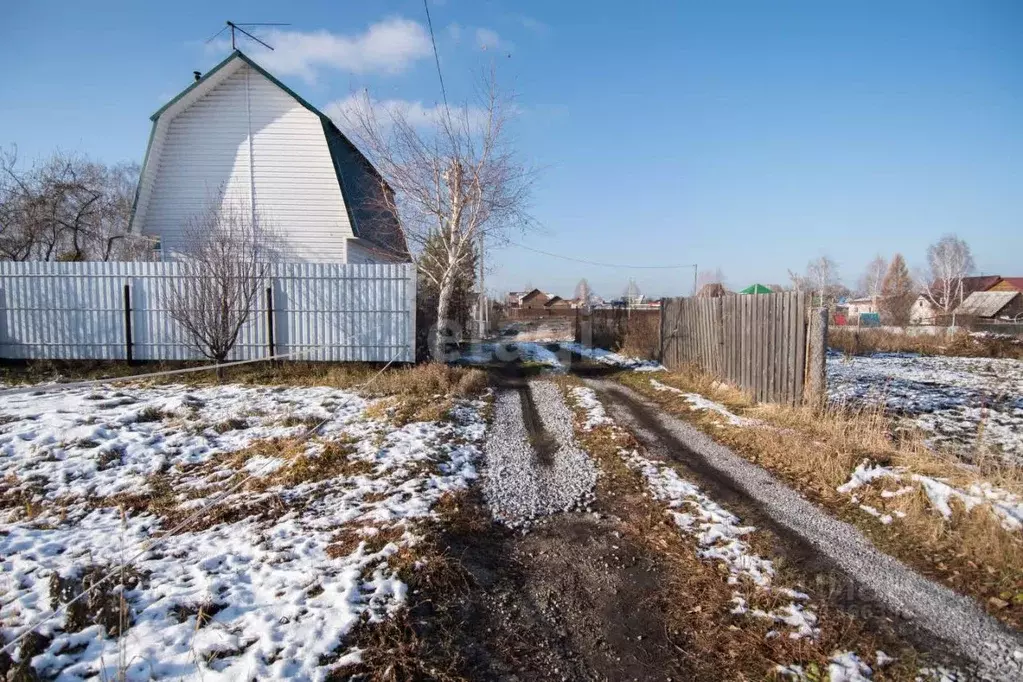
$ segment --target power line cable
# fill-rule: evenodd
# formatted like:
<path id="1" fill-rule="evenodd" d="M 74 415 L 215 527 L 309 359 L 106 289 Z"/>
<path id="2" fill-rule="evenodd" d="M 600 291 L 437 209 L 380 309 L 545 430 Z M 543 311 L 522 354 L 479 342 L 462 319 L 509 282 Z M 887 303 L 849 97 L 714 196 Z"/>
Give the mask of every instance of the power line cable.
<path id="1" fill-rule="evenodd" d="M 448 109 L 448 104 L 444 82 L 435 39 L 434 31 L 428 5 L 428 0 L 423 0 L 433 50 L 435 58 L 436 67 L 440 84 L 440 87 L 446 112 Z"/>
<path id="2" fill-rule="evenodd" d="M 655 265 L 640 265 L 618 264 L 595 261 L 568 256 L 561 254 L 549 252 L 509 240 L 504 240 L 504 243 L 529 251 L 548 256 L 565 260 L 594 266 L 624 269 L 682 269 L 695 268 L 697 264 Z"/>

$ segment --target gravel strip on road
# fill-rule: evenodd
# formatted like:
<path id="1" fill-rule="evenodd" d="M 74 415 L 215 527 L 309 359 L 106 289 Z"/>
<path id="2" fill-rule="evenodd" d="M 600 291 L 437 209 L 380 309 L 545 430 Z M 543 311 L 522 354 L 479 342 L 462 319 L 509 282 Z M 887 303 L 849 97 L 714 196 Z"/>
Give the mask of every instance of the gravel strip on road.
<path id="1" fill-rule="evenodd" d="M 539 517 L 585 508 L 591 501 L 598 471 L 590 457 L 577 446 L 574 439 L 572 417 L 557 386 L 550 381 L 531 381 L 525 390 L 530 390 L 543 428 L 556 442 L 558 447 L 548 464 L 539 462 L 531 445 L 522 415 L 522 402 L 517 390 L 500 390 L 495 398 L 493 420 L 484 451 L 483 486 L 484 496 L 494 518 L 513 528 L 527 527 Z"/>
<path id="2" fill-rule="evenodd" d="M 915 626 L 938 638 L 978 667 L 978 674 L 998 680 L 1023 679 L 1023 638 L 988 615 L 972 600 L 923 577 L 894 558 L 878 550 L 854 527 L 832 517 L 760 467 L 741 457 L 682 420 L 670 416 L 632 390 L 614 382 L 590 379 L 586 382 L 604 396 L 610 413 L 618 423 L 630 429 L 654 454 L 686 463 L 686 458 L 696 458 L 701 467 L 713 470 L 717 476 L 745 496 L 769 518 L 796 534 L 894 613 L 909 617 Z M 641 424 L 632 410 L 641 408 L 671 438 L 664 438 Z"/>

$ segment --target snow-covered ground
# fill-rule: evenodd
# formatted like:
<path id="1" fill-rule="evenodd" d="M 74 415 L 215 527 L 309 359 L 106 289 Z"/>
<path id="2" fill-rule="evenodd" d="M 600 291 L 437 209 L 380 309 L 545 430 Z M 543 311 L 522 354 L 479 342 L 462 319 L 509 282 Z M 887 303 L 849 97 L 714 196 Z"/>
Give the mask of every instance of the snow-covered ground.
<path id="1" fill-rule="evenodd" d="M 894 519 L 905 517 L 905 512 L 899 509 L 900 498 L 919 489 L 925 494 L 932 509 L 946 519 L 950 519 L 953 514 L 951 502 L 955 499 L 968 512 L 975 507 L 985 508 L 998 519 L 1004 529 L 1011 532 L 1023 530 L 1023 499 L 1013 493 L 993 486 L 989 483 L 974 483 L 964 488 L 955 487 L 945 480 L 910 472 L 902 468 L 872 464 L 868 459 L 856 467 L 848 481 L 837 488 L 838 492 L 849 495 L 854 503 L 858 503 L 861 510 L 877 518 L 881 523 L 890 524 Z M 878 489 L 881 500 L 881 511 L 872 505 L 860 504 L 860 494 L 871 488 Z"/>
<path id="2" fill-rule="evenodd" d="M 884 404 L 888 409 L 929 433 L 929 442 L 936 447 L 947 447 L 971 461 L 979 450 L 1001 456 L 1011 463 L 1023 464 L 1023 361 L 1006 359 L 931 357 L 902 354 L 844 357 L 840 354 L 830 353 L 827 360 L 828 392 L 832 402 L 859 406 Z"/>
<path id="3" fill-rule="evenodd" d="M 511 338 L 503 341 L 489 341 L 472 344 L 464 351 L 460 351 L 452 360 L 466 364 L 479 365 L 508 362 L 518 362 L 548 365 L 552 370 L 560 372 L 566 371 L 571 365 L 573 354 L 610 366 L 636 371 L 651 372 L 662 371 L 666 368 L 654 361 L 630 357 L 599 348 L 590 348 L 576 342 L 556 341 L 547 342 L 529 341 L 519 341 Z"/>
<path id="4" fill-rule="evenodd" d="M 96 600 L 88 599 L 88 619 L 72 618 L 64 611 L 36 630 L 44 636 L 31 663 L 39 675 L 61 679 L 116 678 L 122 668 L 127 679 L 324 679 L 334 667 L 359 658 L 346 639 L 356 624 L 384 619 L 403 604 L 407 588 L 387 560 L 416 541 L 416 521 L 430 515 L 432 506 L 444 493 L 464 488 L 473 477 L 485 430 L 480 402 L 459 403 L 449 421 L 412 423 L 399 428 L 365 413 L 371 403 L 352 392 L 326 388 L 225 386 L 206 388 L 178 386 L 104 388 L 6 397 L 0 408 L 0 631 L 4 645 L 79 590 L 82 578 L 117 571 L 110 594 L 118 595 L 122 561 L 142 551 L 129 568 L 124 594 L 131 624 L 122 638 L 111 637 L 93 615 Z M 195 522 L 171 537 L 161 534 L 177 522 L 198 513 Z M 305 443 L 296 438 L 324 419 L 322 427 Z M 203 507 L 237 485 L 236 491 L 205 512 Z"/>

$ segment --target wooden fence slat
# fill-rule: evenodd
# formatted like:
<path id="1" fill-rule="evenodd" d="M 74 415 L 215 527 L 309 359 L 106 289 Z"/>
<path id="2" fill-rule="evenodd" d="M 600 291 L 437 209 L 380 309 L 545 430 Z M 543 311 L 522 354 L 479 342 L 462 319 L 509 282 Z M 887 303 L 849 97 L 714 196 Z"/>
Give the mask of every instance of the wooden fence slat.
<path id="1" fill-rule="evenodd" d="M 771 295 L 769 303 L 771 324 L 768 331 L 770 355 L 771 361 L 768 368 L 768 400 L 771 402 L 777 402 L 776 386 L 777 384 L 775 377 L 778 365 L 776 333 L 779 326 L 777 317 L 778 311 L 777 298 Z"/>
<path id="2" fill-rule="evenodd" d="M 749 393 L 755 400 L 793 404 L 801 401 L 805 376 L 807 325 L 806 296 L 798 291 L 771 294 L 731 295 L 719 298 L 677 298 L 664 300 L 660 318 L 662 361 L 671 370 L 690 363 Z"/>
<path id="3" fill-rule="evenodd" d="M 798 297 L 797 308 L 797 322 L 794 326 L 798 333 L 797 342 L 795 345 L 795 359 L 793 368 L 796 373 L 795 399 L 800 404 L 803 400 L 803 394 L 805 374 L 806 341 L 807 337 L 806 323 L 807 321 L 805 295 L 800 293 Z"/>
<path id="4" fill-rule="evenodd" d="M 785 340 L 783 349 L 784 369 L 783 379 L 785 392 L 784 399 L 785 403 L 792 404 L 794 395 L 793 386 L 794 378 L 791 369 L 792 369 L 791 352 L 794 334 L 793 323 L 794 308 L 793 307 L 793 294 L 788 294 L 785 299 L 784 304 L 785 334 Z"/>

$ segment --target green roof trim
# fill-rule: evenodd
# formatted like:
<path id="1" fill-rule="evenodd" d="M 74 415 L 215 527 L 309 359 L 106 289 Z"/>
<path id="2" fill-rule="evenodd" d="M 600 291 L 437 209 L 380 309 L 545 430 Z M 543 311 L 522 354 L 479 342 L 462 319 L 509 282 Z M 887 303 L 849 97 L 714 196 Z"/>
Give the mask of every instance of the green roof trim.
<path id="1" fill-rule="evenodd" d="M 129 235 L 132 232 L 134 220 L 142 184 L 142 177 L 149 160 L 150 155 L 155 135 L 156 127 L 155 122 L 151 128 L 143 161 L 140 171 L 139 180 L 134 193 L 132 205 L 130 210 L 128 230 Z"/>
<path id="2" fill-rule="evenodd" d="M 744 289 L 739 292 L 741 294 L 768 294 L 773 293 L 769 287 L 756 283 Z"/>

